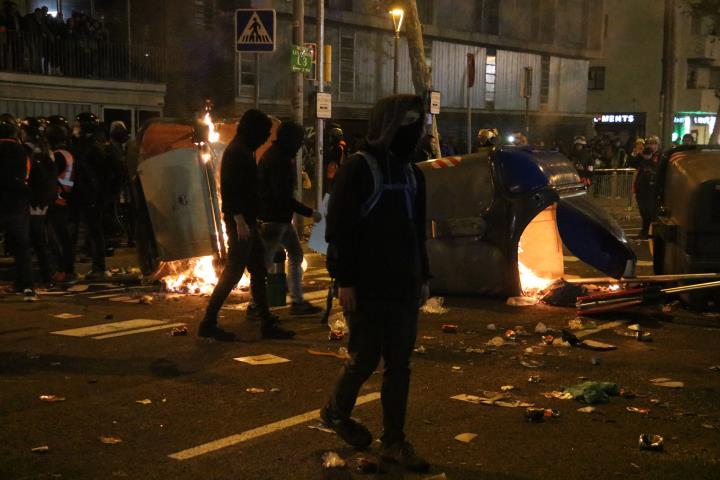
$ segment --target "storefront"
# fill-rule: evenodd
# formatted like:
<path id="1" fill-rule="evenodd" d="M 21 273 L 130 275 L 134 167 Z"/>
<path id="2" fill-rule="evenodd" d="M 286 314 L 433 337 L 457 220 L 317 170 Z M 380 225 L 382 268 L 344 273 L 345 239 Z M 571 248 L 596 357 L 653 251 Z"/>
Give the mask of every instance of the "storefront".
<path id="1" fill-rule="evenodd" d="M 595 131 L 597 135 L 608 135 L 617 136 L 625 144 L 629 144 L 639 137 L 644 137 L 646 134 L 646 113 L 631 112 L 617 113 L 604 113 L 595 115 L 593 119 Z"/>
<path id="2" fill-rule="evenodd" d="M 696 143 L 701 144 L 707 144 L 715 125 L 716 119 L 715 113 L 697 112 L 676 112 L 674 118 L 674 123 L 672 137 L 672 141 L 679 143 L 685 134 L 692 134 Z"/>

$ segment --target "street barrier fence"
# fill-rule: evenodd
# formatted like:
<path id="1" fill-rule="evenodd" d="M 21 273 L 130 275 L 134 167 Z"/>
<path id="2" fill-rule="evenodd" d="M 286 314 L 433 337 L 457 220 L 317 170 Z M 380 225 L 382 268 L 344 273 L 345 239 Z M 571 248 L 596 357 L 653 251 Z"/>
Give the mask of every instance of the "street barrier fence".
<path id="1" fill-rule="evenodd" d="M 590 195 L 602 203 L 618 207 L 625 207 L 630 208 L 633 206 L 634 196 L 632 189 L 633 182 L 636 170 L 631 168 L 619 168 L 615 169 L 598 169 L 594 170 L 592 181 L 589 191 Z"/>

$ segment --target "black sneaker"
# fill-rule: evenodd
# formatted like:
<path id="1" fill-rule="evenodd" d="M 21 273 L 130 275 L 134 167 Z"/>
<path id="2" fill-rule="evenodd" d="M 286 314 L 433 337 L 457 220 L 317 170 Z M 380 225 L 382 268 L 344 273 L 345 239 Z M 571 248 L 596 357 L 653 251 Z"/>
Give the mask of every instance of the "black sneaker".
<path id="1" fill-rule="evenodd" d="M 272 313 L 268 310 L 264 312 L 258 306 L 254 304 L 249 304 L 246 314 L 246 319 L 254 321 L 261 321 L 265 320 L 271 323 L 275 323 L 279 322 L 279 316 Z"/>
<path id="2" fill-rule="evenodd" d="M 293 303 L 290 308 L 289 315 L 294 316 L 300 316 L 315 315 L 321 313 L 323 309 L 314 305 L 307 301 L 304 301 L 300 303 Z"/>
<path id="3" fill-rule="evenodd" d="M 33 289 L 24 289 L 23 294 L 23 301 L 26 302 L 38 302 L 39 298 L 36 293 Z"/>
<path id="4" fill-rule="evenodd" d="M 297 333 L 291 330 L 282 328 L 277 322 L 272 322 L 270 323 L 264 323 L 261 328 L 261 332 L 262 338 L 267 339 L 293 339 Z"/>
<path id="5" fill-rule="evenodd" d="M 365 449 L 369 447 L 373 441 L 372 434 L 365 426 L 351 418 L 343 419 L 336 417 L 331 411 L 327 405 L 320 412 L 321 418 L 325 425 L 335 431 L 340 438 L 348 444 L 357 449 Z"/>
<path id="6" fill-rule="evenodd" d="M 197 336 L 204 338 L 210 338 L 214 339 L 218 341 L 227 342 L 233 342 L 236 338 L 235 334 L 224 330 L 219 327 L 215 324 L 205 322 L 201 322 L 198 329 Z"/>
<path id="7" fill-rule="evenodd" d="M 412 445 L 408 442 L 401 442 L 386 446 L 384 445 L 381 452 L 381 459 L 385 461 L 398 464 L 402 466 L 407 470 L 419 473 L 425 473 L 429 471 L 430 465 L 426 460 L 416 454 Z"/>

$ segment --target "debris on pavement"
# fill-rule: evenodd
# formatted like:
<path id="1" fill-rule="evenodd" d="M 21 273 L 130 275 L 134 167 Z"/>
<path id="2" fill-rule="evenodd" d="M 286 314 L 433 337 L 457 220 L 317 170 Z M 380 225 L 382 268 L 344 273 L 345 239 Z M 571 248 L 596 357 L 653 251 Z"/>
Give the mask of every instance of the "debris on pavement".
<path id="1" fill-rule="evenodd" d="M 463 433 L 454 437 L 454 439 L 460 442 L 465 443 L 469 443 L 477 437 L 478 435 L 474 433 Z"/>
<path id="2" fill-rule="evenodd" d="M 43 446 L 38 446 L 31 449 L 31 452 L 36 453 L 44 454 L 49 452 L 49 446 L 47 445 L 41 445 Z"/>
<path id="3" fill-rule="evenodd" d="M 528 377 L 528 382 L 531 383 L 540 383 L 541 379 L 542 378 L 538 375 L 532 375 Z"/>
<path id="4" fill-rule="evenodd" d="M 311 425 L 308 425 L 308 429 L 315 430 L 330 434 L 335 434 L 336 432 L 330 428 L 324 423 L 321 421 Z"/>
<path id="5" fill-rule="evenodd" d="M 271 354 L 264 354 L 262 355 L 251 356 L 243 357 L 237 357 L 233 359 L 233 360 L 255 366 L 260 365 L 271 365 L 276 364 L 287 363 L 291 361 L 288 359 Z"/>
<path id="6" fill-rule="evenodd" d="M 467 353 L 478 353 L 482 354 L 486 353 L 486 350 L 481 348 L 475 348 L 469 347 L 465 349 L 466 354 Z"/>
<path id="7" fill-rule="evenodd" d="M 335 452 L 330 451 L 323 454 L 322 459 L 322 464 L 323 468 L 329 469 L 336 468 L 346 468 L 346 462 Z"/>
<path id="8" fill-rule="evenodd" d="M 541 408 L 528 407 L 525 412 L 525 418 L 530 422 L 538 423 L 539 422 L 543 422 L 545 418 L 556 418 L 560 416 L 560 412 L 557 410 Z"/>
<path id="9" fill-rule="evenodd" d="M 444 306 L 444 297 L 433 297 L 428 299 L 426 303 L 420 309 L 423 313 L 430 314 L 447 314 L 450 310 Z"/>
<path id="10" fill-rule="evenodd" d="M 662 436 L 658 435 L 640 434 L 639 439 L 639 448 L 642 450 L 658 451 L 662 452 L 664 448 L 664 439 Z"/>
<path id="11" fill-rule="evenodd" d="M 672 305 L 668 304 L 664 304 L 661 308 L 663 313 L 668 313 L 672 312 L 673 308 Z"/>
<path id="12" fill-rule="evenodd" d="M 425 354 L 427 353 L 427 349 L 423 346 L 421 345 L 414 349 L 414 352 L 418 354 Z"/>
<path id="13" fill-rule="evenodd" d="M 101 443 L 110 445 L 113 444 L 117 444 L 122 443 L 122 439 L 118 437 L 114 436 L 100 436 L 99 439 Z"/>
<path id="14" fill-rule="evenodd" d="M 587 407 L 582 407 L 577 410 L 578 412 L 583 413 L 590 414 L 595 412 L 596 410 L 596 408 L 592 406 L 585 406 Z"/>
<path id="15" fill-rule="evenodd" d="M 711 371 L 720 372 L 720 365 L 712 365 L 714 366 L 710 366 L 709 368 Z"/>
<path id="16" fill-rule="evenodd" d="M 316 350 L 311 348 L 307 349 L 307 353 L 312 355 L 319 356 L 325 356 L 337 358 L 343 360 L 350 358 L 348 351 L 345 347 L 341 347 L 337 352 L 327 351 L 322 351 Z"/>
<path id="17" fill-rule="evenodd" d="M 557 391 L 551 391 L 549 392 L 544 392 L 542 395 L 546 398 L 550 399 L 569 400 L 574 399 L 574 398 L 573 394 L 569 392 Z"/>
<path id="18" fill-rule="evenodd" d="M 61 397 L 54 395 L 47 394 L 39 395 L 39 399 L 44 402 L 53 403 L 58 402 L 62 402 L 66 401 L 66 397 Z"/>
<path id="19" fill-rule="evenodd" d="M 495 347 L 500 347 L 506 344 L 505 340 L 501 337 L 497 336 L 489 340 L 486 344 L 486 346 Z"/>
<path id="20" fill-rule="evenodd" d="M 139 304 L 148 305 L 152 304 L 154 300 L 152 296 L 150 295 L 143 295 L 138 298 L 138 302 Z"/>
<path id="21" fill-rule="evenodd" d="M 462 372 L 462 367 L 460 366 L 452 366 L 451 369 L 454 373 L 458 373 Z"/>
<path id="22" fill-rule="evenodd" d="M 535 406 L 534 404 L 517 400 L 511 401 L 507 401 L 509 397 L 506 393 L 488 392 L 484 392 L 485 397 L 468 394 L 460 394 L 449 398 L 475 404 L 481 404 L 508 408 L 529 407 Z"/>
<path id="23" fill-rule="evenodd" d="M 497 330 L 497 328 L 495 324 L 493 323 L 486 325 L 487 330 L 493 331 Z"/>
<path id="24" fill-rule="evenodd" d="M 579 345 L 580 341 L 578 337 L 569 331 L 563 328 L 562 333 L 562 339 L 560 343 L 562 343 L 566 342 L 570 345 L 574 347 Z"/>
<path id="25" fill-rule="evenodd" d="M 528 359 L 521 359 L 520 364 L 525 367 L 528 368 L 539 368 L 545 366 L 544 362 Z"/>
<path id="26" fill-rule="evenodd" d="M 587 349 L 597 351 L 607 351 L 616 350 L 617 346 L 610 344 L 593 340 L 588 339 L 580 342 L 580 346 Z"/>
<path id="27" fill-rule="evenodd" d="M 534 329 L 535 333 L 545 334 L 548 330 L 547 326 L 543 323 L 542 322 L 538 322 Z"/>
<path id="28" fill-rule="evenodd" d="M 170 334 L 170 336 L 187 336 L 188 334 L 188 330 L 186 326 L 178 326 L 180 327 L 175 327 L 171 329 Z"/>
<path id="29" fill-rule="evenodd" d="M 147 399 L 137 400 L 135 402 L 136 404 L 147 405 L 148 405 L 152 404 L 152 400 L 145 398 Z"/>
<path id="30" fill-rule="evenodd" d="M 650 413 L 651 410 L 649 408 L 637 407 L 633 407 L 629 406 L 625 409 L 629 412 L 633 413 L 646 414 Z"/>
<path id="31" fill-rule="evenodd" d="M 261 394 L 266 392 L 266 390 L 262 388 L 252 387 L 248 387 L 250 388 L 246 388 L 246 392 L 252 394 Z"/>
<path id="32" fill-rule="evenodd" d="M 512 385 L 505 385 L 501 386 L 501 391 L 505 392 L 510 391 L 515 389 L 516 388 Z"/>
<path id="33" fill-rule="evenodd" d="M 78 293 L 84 292 L 88 290 L 89 289 L 89 285 L 83 284 L 79 284 L 77 285 L 73 285 L 66 289 L 67 292 Z"/>
<path id="34" fill-rule="evenodd" d="M 587 381 L 574 386 L 573 387 L 565 388 L 564 391 L 572 394 L 574 399 L 590 404 L 605 403 L 609 403 L 609 396 L 618 396 L 620 392 L 618 385 L 610 382 L 603 382 Z"/>
<path id="35" fill-rule="evenodd" d="M 350 468 L 355 471 L 362 474 L 371 474 L 378 473 L 380 470 L 378 463 L 374 461 L 369 457 L 365 455 L 361 455 L 353 457 L 349 460 Z"/>
<path id="36" fill-rule="evenodd" d="M 64 313 L 59 313 L 61 314 L 57 314 L 51 315 L 55 318 L 62 319 L 74 319 L 83 317 L 84 316 L 80 314 Z"/>
<path id="37" fill-rule="evenodd" d="M 521 307 L 532 306 L 536 305 L 540 300 L 536 297 L 517 296 L 519 297 L 508 297 L 506 304 L 509 306 Z"/>
<path id="38" fill-rule="evenodd" d="M 657 378 L 649 380 L 653 385 L 666 388 L 671 388 L 675 389 L 684 387 L 684 383 L 680 381 L 673 381 L 671 378 Z"/>
<path id="39" fill-rule="evenodd" d="M 339 312 L 335 314 L 329 319 L 328 323 L 330 330 L 328 336 L 328 341 L 339 341 L 343 339 L 349 331 L 345 317 L 343 312 Z"/>
<path id="40" fill-rule="evenodd" d="M 444 324 L 441 326 L 441 330 L 445 333 L 457 333 L 458 331 L 458 325 L 452 324 Z"/>

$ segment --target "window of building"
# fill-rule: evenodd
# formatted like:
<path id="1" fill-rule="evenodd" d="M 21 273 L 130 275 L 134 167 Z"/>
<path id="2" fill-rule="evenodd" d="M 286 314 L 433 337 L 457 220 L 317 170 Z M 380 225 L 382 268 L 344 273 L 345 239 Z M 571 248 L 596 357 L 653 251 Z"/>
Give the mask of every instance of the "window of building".
<path id="1" fill-rule="evenodd" d="M 549 101 L 550 79 L 550 55 L 543 55 L 541 58 L 541 72 L 540 95 L 540 105 L 547 105 Z"/>
<path id="2" fill-rule="evenodd" d="M 499 35 L 499 30 L 500 16 L 499 14 L 500 10 L 499 6 L 500 0 L 477 0 L 475 8 L 475 23 L 480 26 L 480 32 L 492 35 Z"/>
<path id="3" fill-rule="evenodd" d="M 355 73 L 354 69 L 355 39 L 354 33 L 342 33 L 340 40 L 340 73 L 339 92 L 342 94 L 348 94 L 352 95 L 354 92 L 354 87 Z"/>
<path id="4" fill-rule="evenodd" d="M 698 71 L 697 67 L 692 65 L 688 65 L 687 71 L 686 82 L 686 88 L 690 89 L 694 89 L 698 88 Z"/>
<path id="5" fill-rule="evenodd" d="M 239 54 L 240 58 L 239 64 L 240 72 L 239 71 L 240 85 L 242 86 L 254 86 L 256 81 L 256 77 L 255 64 L 254 54 L 249 53 Z"/>
<path id="6" fill-rule="evenodd" d="M 416 0 L 417 7 L 420 20 L 422 24 L 431 25 L 434 23 L 434 0 Z"/>
<path id="7" fill-rule="evenodd" d="M 497 53 L 495 49 L 488 48 L 486 53 L 485 72 L 485 100 L 486 108 L 490 109 L 494 108 L 496 80 L 496 71 Z"/>
<path id="8" fill-rule="evenodd" d="M 597 66 L 595 67 L 590 67 L 588 73 L 588 90 L 605 90 L 605 66 Z"/>

